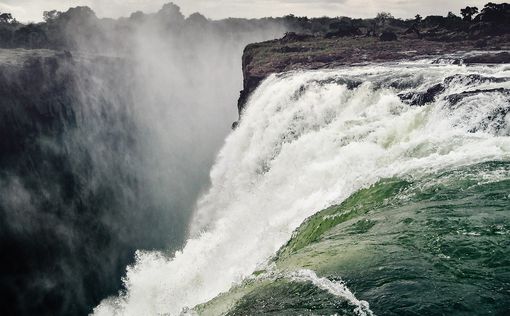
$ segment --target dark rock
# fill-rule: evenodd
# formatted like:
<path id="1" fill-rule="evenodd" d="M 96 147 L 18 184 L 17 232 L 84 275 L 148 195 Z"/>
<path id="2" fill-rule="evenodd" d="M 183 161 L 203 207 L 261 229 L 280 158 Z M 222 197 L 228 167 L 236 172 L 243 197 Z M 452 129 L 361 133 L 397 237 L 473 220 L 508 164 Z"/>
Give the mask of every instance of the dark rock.
<path id="1" fill-rule="evenodd" d="M 396 41 L 397 39 L 397 35 L 393 32 L 384 32 L 380 35 L 379 39 L 382 41 Z"/>
<path id="2" fill-rule="evenodd" d="M 261 81 L 265 79 L 265 77 L 249 76 L 245 76 L 244 85 L 244 89 L 240 92 L 240 96 L 238 100 L 238 109 L 240 115 L 249 97 L 253 91 L 257 88 Z"/>
<path id="3" fill-rule="evenodd" d="M 449 102 L 450 106 L 454 106 L 458 104 L 459 102 L 468 97 L 483 93 L 499 93 L 504 94 L 508 96 L 510 96 L 510 89 L 500 88 L 497 88 L 493 89 L 479 89 L 471 91 L 467 91 L 455 94 L 450 95 L 446 98 Z"/>
<path id="4" fill-rule="evenodd" d="M 470 57 L 464 59 L 465 64 L 503 64 L 510 63 L 510 53 L 506 52 L 502 52 L 500 53 L 486 54 Z"/>
<path id="5" fill-rule="evenodd" d="M 508 122 L 507 117 L 510 113 L 510 104 L 506 107 L 498 107 L 488 115 L 475 127 L 469 130 L 470 133 L 473 133 L 482 131 L 486 132 L 488 130 L 493 133 L 499 136 L 510 136 L 510 131 Z"/>
<path id="6" fill-rule="evenodd" d="M 456 75 L 445 78 L 444 83 L 444 84 L 449 85 L 453 81 L 463 81 L 465 85 L 469 85 L 473 83 L 499 83 L 506 82 L 510 80 L 510 78 L 500 77 L 490 77 L 484 76 L 477 74 L 462 75 L 458 74 L 459 75 Z"/>
<path id="7" fill-rule="evenodd" d="M 405 102 L 413 106 L 422 106 L 426 104 L 434 101 L 437 95 L 441 93 L 445 90 L 445 86 L 442 84 L 437 84 L 428 89 L 424 92 L 414 92 L 402 94 L 399 94 L 400 99 Z"/>
<path id="8" fill-rule="evenodd" d="M 428 103 L 435 101 L 438 95 L 445 91 L 446 87 L 454 81 L 463 81 L 464 84 L 468 85 L 474 83 L 504 82 L 508 81 L 508 78 L 487 77 L 475 74 L 469 75 L 457 75 L 446 78 L 442 84 L 438 84 L 431 87 L 424 92 L 413 92 L 401 94 L 399 96 L 401 100 L 412 106 L 422 106 Z M 473 95 L 486 92 L 491 93 L 497 92 L 508 93 L 507 89 L 493 89 L 491 90 L 477 90 L 450 95 L 447 98 L 451 105 L 454 105 L 464 98 Z"/>
<path id="9" fill-rule="evenodd" d="M 463 64 L 463 60 L 460 58 L 442 57 L 436 59 L 431 63 L 436 64 L 446 64 L 459 65 Z"/>

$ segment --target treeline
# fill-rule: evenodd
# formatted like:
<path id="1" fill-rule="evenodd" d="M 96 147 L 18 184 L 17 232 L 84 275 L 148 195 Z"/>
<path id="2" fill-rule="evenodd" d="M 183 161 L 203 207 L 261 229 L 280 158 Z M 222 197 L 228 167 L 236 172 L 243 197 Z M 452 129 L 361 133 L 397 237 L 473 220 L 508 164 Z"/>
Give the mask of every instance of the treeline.
<path id="1" fill-rule="evenodd" d="M 389 13 L 381 12 L 373 19 L 358 19 L 346 17 L 332 18 L 328 17 L 314 18 L 300 17 L 289 15 L 279 18 L 247 19 L 227 19 L 213 22 L 199 13 L 195 13 L 185 18 L 176 4 L 168 3 L 159 12 L 152 14 L 136 12 L 127 18 L 113 19 L 99 19 L 89 7 L 72 8 L 65 12 L 53 11 L 44 12 L 44 22 L 25 24 L 20 23 L 9 13 L 0 13 L 0 48 L 32 48 L 73 49 L 114 47 L 119 48 L 126 44 L 121 39 L 131 35 L 142 25 L 149 25 L 150 31 L 156 31 L 177 33 L 183 28 L 193 27 L 214 28 L 221 32 L 239 32 L 263 25 L 279 26 L 291 32 L 331 37 L 340 36 L 378 36 L 384 32 L 392 32 L 423 36 L 447 32 L 456 32 L 468 37 L 505 34 L 510 32 L 510 4 L 504 3 L 499 4 L 489 3 L 480 9 L 476 7 L 468 7 L 461 9 L 458 15 L 450 11 L 446 16 L 430 16 L 423 18 L 419 15 L 412 19 L 403 20 L 394 17 Z"/>
<path id="2" fill-rule="evenodd" d="M 318 18 L 297 17 L 292 15 L 285 16 L 284 20 L 289 29 L 294 30 L 299 33 L 306 33 L 316 35 L 322 34 L 328 37 L 365 35 L 366 36 L 377 36 L 385 32 L 390 32 L 419 35 L 419 37 L 448 32 L 457 32 L 460 36 L 473 37 L 491 35 L 498 35 L 510 33 L 510 4 L 506 3 L 497 4 L 488 2 L 480 11 L 477 7 L 467 7 L 460 10 L 459 15 L 449 11 L 446 16 L 435 15 L 424 17 L 417 15 L 412 19 L 405 20 L 393 17 L 391 13 L 381 12 L 373 19 L 356 19 L 347 17 L 331 18 L 326 17 Z"/>
<path id="3" fill-rule="evenodd" d="M 8 19 L 0 20 L 0 48 L 43 48 L 72 50 L 77 49 L 97 50 L 104 51 L 109 49 L 120 50 L 129 50 L 130 41 L 137 32 L 159 32 L 173 38 L 180 36 L 186 36 L 191 33 L 186 31 L 204 29 L 213 30 L 219 33 L 231 33 L 236 36 L 243 32 L 248 32 L 256 28 L 262 29 L 277 26 L 283 19 L 264 18 L 260 19 L 237 19 L 233 18 L 217 21 L 210 20 L 199 13 L 195 13 L 186 18 L 178 6 L 172 3 L 167 3 L 157 13 L 149 14 L 137 12 L 126 18 L 113 19 L 107 18 L 99 19 L 89 7 L 84 6 L 72 8 L 65 12 L 49 11 L 43 13 L 44 22 L 38 23 L 22 24 L 15 20 L 10 14 Z"/>

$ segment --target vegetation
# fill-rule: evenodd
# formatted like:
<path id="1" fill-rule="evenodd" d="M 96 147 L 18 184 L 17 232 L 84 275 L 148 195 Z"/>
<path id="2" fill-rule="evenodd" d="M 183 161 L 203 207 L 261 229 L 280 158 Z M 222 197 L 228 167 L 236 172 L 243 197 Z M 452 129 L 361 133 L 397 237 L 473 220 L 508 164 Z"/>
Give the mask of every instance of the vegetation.
<path id="1" fill-rule="evenodd" d="M 466 21 L 471 21 L 473 15 L 478 13 L 478 8 L 476 7 L 471 7 L 467 6 L 466 8 L 462 9 L 461 10 L 461 14 L 465 22 Z"/>
<path id="2" fill-rule="evenodd" d="M 502 34 L 510 32 L 510 4 L 504 3 L 499 4 L 489 3 L 480 10 L 476 7 L 467 7 L 460 10 L 460 17 L 451 12 L 444 16 L 429 16 L 424 18 L 418 14 L 412 19 L 403 20 L 393 17 L 390 13 L 382 12 L 372 19 L 356 19 L 345 17 L 328 18 L 330 17 L 311 18 L 289 15 L 279 18 L 268 18 L 255 20 L 237 19 L 228 19 L 220 21 L 212 21 L 197 13 L 185 18 L 178 6 L 169 2 L 156 14 L 133 13 L 130 17 L 116 20 L 108 19 L 99 19 L 89 7 L 70 8 L 67 12 L 47 11 L 43 14 L 44 22 L 25 25 L 20 23 L 9 13 L 0 13 L 0 47 L 7 48 L 20 47 L 25 48 L 82 49 L 105 48 L 105 45 L 123 45 L 117 42 L 133 33 L 133 29 L 141 23 L 152 23 L 164 31 L 177 32 L 180 27 L 213 27 L 226 30 L 233 29 L 248 30 L 256 25 L 272 23 L 289 31 L 317 36 L 334 37 L 357 36 L 379 36 L 383 33 L 391 32 L 413 34 L 434 34 L 450 32 L 457 32 L 463 36 L 474 38 L 481 35 Z"/>

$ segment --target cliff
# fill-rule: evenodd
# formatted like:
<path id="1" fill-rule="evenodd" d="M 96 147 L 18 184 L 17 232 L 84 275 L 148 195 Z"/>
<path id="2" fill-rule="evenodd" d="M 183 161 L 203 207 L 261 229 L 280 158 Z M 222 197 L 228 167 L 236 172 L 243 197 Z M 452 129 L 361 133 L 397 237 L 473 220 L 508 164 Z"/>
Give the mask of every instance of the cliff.
<path id="1" fill-rule="evenodd" d="M 7 315 L 41 315 L 86 314 L 103 296 L 114 293 L 120 288 L 120 281 L 110 281 L 121 275 L 123 266 L 132 261 L 132 254 L 118 230 L 113 229 L 107 218 L 118 219 L 121 225 L 126 223 L 121 217 L 121 203 L 119 193 L 124 185 L 109 178 L 113 175 L 98 167 L 94 145 L 100 146 L 104 143 L 121 144 L 127 148 L 133 143 L 129 136 L 111 128 L 109 136 L 105 128 L 117 113 L 104 111 L 103 117 L 94 114 L 111 107 L 115 101 L 103 95 L 100 102 L 95 102 L 99 95 L 97 82 L 100 68 L 106 72 L 114 67 L 123 67 L 117 60 L 96 57 L 86 58 L 52 50 L 1 49 L 0 54 L 0 180 L 0 247 L 5 255 L 0 265 L 3 272 L 0 304 Z M 105 87 L 112 87 L 113 81 L 102 81 Z M 105 158 L 104 165 L 112 165 Z M 125 123 L 130 124 L 124 115 Z"/>
<path id="2" fill-rule="evenodd" d="M 135 105 L 132 93 L 134 89 L 132 63 L 125 59 L 48 50 L 0 49 L 0 194 L 0 248 L 4 254 L 0 266 L 3 273 L 0 282 L 0 304 L 5 315 L 85 315 L 104 298 L 120 290 L 125 267 L 133 261 L 135 249 L 162 248 L 170 242 L 171 234 L 155 234 L 167 228 L 169 213 L 167 207 L 156 204 L 146 189 L 145 178 L 139 169 L 143 159 L 137 134 L 137 122 L 131 111 Z"/>
<path id="3" fill-rule="evenodd" d="M 416 59 L 425 57 L 438 56 L 460 52 L 510 50 L 510 34 L 474 36 L 469 37 L 465 34 L 456 32 L 444 33 L 439 32 L 422 34 L 407 30 L 400 33 L 387 33 L 377 37 L 359 35 L 345 37 L 315 36 L 287 33 L 283 38 L 249 45 L 245 48 L 242 60 L 243 74 L 243 86 L 238 103 L 238 108 L 240 115 L 250 95 L 265 78 L 272 74 L 295 70 L 321 69 L 380 62 L 387 62 Z M 499 53 L 495 52 L 461 60 L 454 60 L 453 63 L 510 63 L 510 54 L 506 52 Z"/>

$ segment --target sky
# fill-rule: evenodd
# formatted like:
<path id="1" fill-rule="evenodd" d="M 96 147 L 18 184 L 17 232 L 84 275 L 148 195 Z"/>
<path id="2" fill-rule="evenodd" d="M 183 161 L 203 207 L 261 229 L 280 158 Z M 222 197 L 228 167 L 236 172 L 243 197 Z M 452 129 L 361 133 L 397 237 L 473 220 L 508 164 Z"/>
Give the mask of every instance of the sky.
<path id="1" fill-rule="evenodd" d="M 423 16 L 435 14 L 445 15 L 450 10 L 458 15 L 459 9 L 468 5 L 482 8 L 485 3 L 490 2 L 500 3 L 506 1 L 487 0 L 348 0 L 0 0 L 0 12 L 7 12 L 12 13 L 14 17 L 23 22 L 37 22 L 42 20 L 43 11 L 55 10 L 64 11 L 71 7 L 83 5 L 91 7 L 99 17 L 106 17 L 117 18 L 121 16 L 129 16 L 132 12 L 139 11 L 149 13 L 158 11 L 164 3 L 173 2 L 181 7 L 184 14 L 188 15 L 195 12 L 199 12 L 212 19 L 219 19 L 229 17 L 257 18 L 267 16 L 282 16 L 290 13 L 301 16 L 331 16 L 372 17 L 382 11 L 389 12 L 398 17 L 406 18 L 413 17 L 418 13 Z"/>

